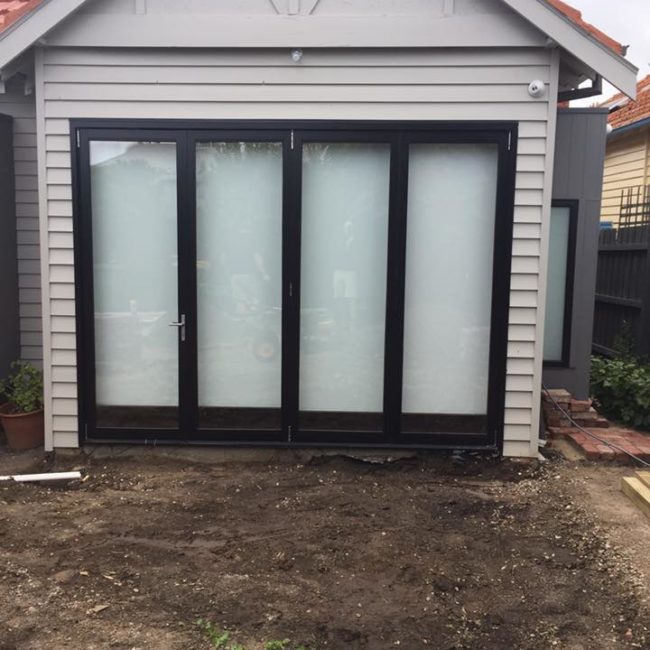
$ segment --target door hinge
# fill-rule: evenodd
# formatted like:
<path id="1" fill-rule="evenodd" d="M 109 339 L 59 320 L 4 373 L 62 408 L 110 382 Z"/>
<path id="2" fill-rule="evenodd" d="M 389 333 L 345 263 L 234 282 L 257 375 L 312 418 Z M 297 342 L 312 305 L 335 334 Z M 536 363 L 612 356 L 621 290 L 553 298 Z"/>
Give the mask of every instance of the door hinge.
<path id="1" fill-rule="evenodd" d="M 76 147 L 79 148 L 80 148 L 80 134 L 79 130 L 76 130 Z"/>
<path id="2" fill-rule="evenodd" d="M 293 283 L 291 282 L 289 282 L 289 296 L 292 297 L 293 297 Z"/>
<path id="3" fill-rule="evenodd" d="M 510 151 L 512 146 L 512 133 L 510 130 L 508 133 L 508 151 Z"/>
<path id="4" fill-rule="evenodd" d="M 88 425 L 86 422 L 84 425 L 84 435 L 87 440 L 88 437 Z"/>
<path id="5" fill-rule="evenodd" d="M 294 150 L 295 143 L 294 136 L 294 130 L 291 130 L 290 139 L 290 146 L 291 150 Z"/>
<path id="6" fill-rule="evenodd" d="M 291 442 L 292 442 L 293 427 L 294 426 L 290 425 L 288 427 L 288 441 Z"/>

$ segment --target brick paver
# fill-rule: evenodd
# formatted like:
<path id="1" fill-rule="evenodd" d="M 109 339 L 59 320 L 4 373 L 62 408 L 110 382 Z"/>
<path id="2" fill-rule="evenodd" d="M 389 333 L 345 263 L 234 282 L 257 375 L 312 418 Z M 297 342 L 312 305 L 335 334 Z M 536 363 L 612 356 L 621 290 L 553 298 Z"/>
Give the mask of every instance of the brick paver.
<path id="1" fill-rule="evenodd" d="M 614 449 L 600 442 L 578 429 L 572 428 L 561 428 L 549 427 L 548 432 L 551 437 L 564 437 L 579 451 L 583 453 L 589 460 L 603 460 L 614 461 L 622 463 L 633 462 L 622 450 L 627 451 L 642 459 L 650 462 L 650 435 L 624 428 L 615 427 L 586 429 L 609 443 L 614 444 L 622 449 Z"/>
<path id="2" fill-rule="evenodd" d="M 634 460 L 627 456 L 624 450 L 650 463 L 650 435 L 628 428 L 616 426 L 597 413 L 590 400 L 575 400 L 567 390 L 559 389 L 542 392 L 542 405 L 548 438 L 565 438 L 579 451 L 591 460 L 603 460 L 634 464 Z M 614 444 L 622 449 L 614 449 L 594 438 L 572 424 L 568 417 L 558 410 L 558 406 L 580 426 L 610 444 Z"/>

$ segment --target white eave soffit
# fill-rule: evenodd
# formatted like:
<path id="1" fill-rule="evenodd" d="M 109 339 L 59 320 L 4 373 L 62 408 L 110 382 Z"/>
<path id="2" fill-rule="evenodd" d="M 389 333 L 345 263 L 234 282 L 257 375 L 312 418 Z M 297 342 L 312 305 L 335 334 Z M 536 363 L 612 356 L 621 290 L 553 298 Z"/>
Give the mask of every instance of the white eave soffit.
<path id="1" fill-rule="evenodd" d="M 637 68 L 632 64 L 580 29 L 568 18 L 542 0 L 501 0 L 509 7 L 563 48 L 603 77 L 622 92 L 631 98 L 636 97 Z M 46 0 L 33 11 L 25 16 L 0 36 L 0 70 L 23 52 L 33 45 L 53 28 L 83 5 L 87 0 Z"/>
<path id="2" fill-rule="evenodd" d="M 543 0 L 501 0 L 508 6 L 539 29 L 557 44 L 604 78 L 619 90 L 632 99 L 636 99 L 636 91 L 638 70 L 633 64 L 581 29 L 566 16 Z"/>

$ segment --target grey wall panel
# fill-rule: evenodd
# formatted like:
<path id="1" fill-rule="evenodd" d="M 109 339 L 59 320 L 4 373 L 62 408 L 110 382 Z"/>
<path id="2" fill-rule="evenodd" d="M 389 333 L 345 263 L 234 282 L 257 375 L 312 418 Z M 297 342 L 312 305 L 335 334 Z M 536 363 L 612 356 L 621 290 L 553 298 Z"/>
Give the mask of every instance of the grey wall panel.
<path id="1" fill-rule="evenodd" d="M 5 83 L 5 92 L 0 94 L 0 113 L 13 117 L 14 196 L 15 210 L 14 228 L 17 232 L 18 285 L 18 297 L 21 314 L 19 322 L 20 336 L 20 346 L 19 357 L 40 366 L 42 362 L 41 311 L 41 299 L 39 290 L 41 285 L 39 254 L 39 214 L 38 210 L 35 100 L 34 93 L 26 94 L 23 81 L 19 75 Z"/>
<path id="2" fill-rule="evenodd" d="M 0 114 L 0 377 L 4 376 L 9 368 L 9 364 L 19 356 L 19 324 L 17 253 L 17 239 L 14 203 L 13 126 L 12 117 Z"/>
<path id="3" fill-rule="evenodd" d="M 543 382 L 548 388 L 566 388 L 578 399 L 586 399 L 589 394 L 589 376 L 598 247 L 598 239 L 606 137 L 607 109 L 566 109 L 559 111 L 558 117 L 553 190 L 553 199 L 558 200 L 575 200 L 579 202 L 572 315 L 570 359 L 567 367 L 544 367 Z"/>

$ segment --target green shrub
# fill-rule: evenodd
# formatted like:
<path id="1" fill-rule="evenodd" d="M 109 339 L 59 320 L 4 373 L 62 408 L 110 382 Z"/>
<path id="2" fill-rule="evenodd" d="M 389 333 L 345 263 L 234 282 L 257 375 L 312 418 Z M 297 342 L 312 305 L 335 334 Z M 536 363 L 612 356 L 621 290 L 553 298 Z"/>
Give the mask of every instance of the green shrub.
<path id="1" fill-rule="evenodd" d="M 614 339 L 612 347 L 616 356 L 628 359 L 634 357 L 634 351 L 636 347 L 636 338 L 631 323 L 625 319 L 621 325 L 617 334 Z"/>
<path id="2" fill-rule="evenodd" d="M 43 409 L 43 380 L 41 371 L 29 363 L 16 361 L 11 365 L 12 370 L 8 378 L 1 383 L 0 392 L 10 404 L 14 413 L 29 413 Z"/>
<path id="3" fill-rule="evenodd" d="M 591 391 L 593 396 L 598 402 L 603 412 L 610 417 L 630 426 L 645 429 L 650 429 L 650 366 L 642 364 L 630 357 L 608 359 L 600 357 L 593 357 L 591 368 Z"/>

